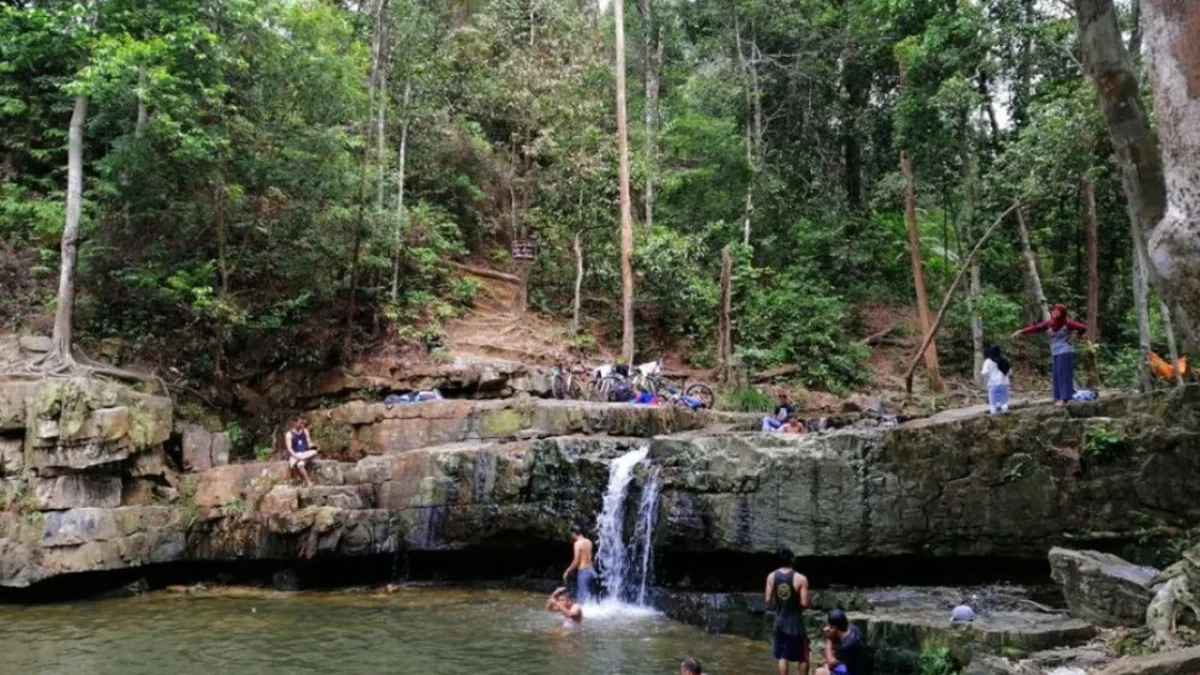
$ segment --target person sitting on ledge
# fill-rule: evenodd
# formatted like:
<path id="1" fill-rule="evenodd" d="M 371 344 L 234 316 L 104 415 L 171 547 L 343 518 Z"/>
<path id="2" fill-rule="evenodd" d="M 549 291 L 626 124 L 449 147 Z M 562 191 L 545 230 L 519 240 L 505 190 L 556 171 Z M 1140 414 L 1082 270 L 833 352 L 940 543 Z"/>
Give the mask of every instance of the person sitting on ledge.
<path id="1" fill-rule="evenodd" d="M 762 424 L 761 431 L 766 432 L 780 431 L 788 421 L 795 417 L 796 413 L 796 409 L 789 396 L 786 392 L 781 392 L 778 396 L 778 402 L 775 407 L 775 414 L 772 416 L 767 416 L 762 419 Z"/>
<path id="2" fill-rule="evenodd" d="M 285 445 L 289 454 L 288 461 L 290 470 L 297 471 L 306 483 L 307 487 L 314 487 L 306 468 L 317 454 L 317 447 L 312 443 L 306 424 L 306 418 L 300 414 L 294 421 L 291 429 L 285 434 Z"/>
<path id="3" fill-rule="evenodd" d="M 554 612 L 560 614 L 571 622 L 567 625 L 577 625 L 581 623 L 583 616 L 582 607 L 571 599 L 567 591 L 567 587 L 559 587 L 549 596 L 546 606 L 547 611 Z"/>
<path id="4" fill-rule="evenodd" d="M 834 609 L 827 614 L 827 623 L 823 630 L 825 637 L 824 657 L 826 666 L 817 669 L 816 675 L 873 675 L 873 668 L 870 651 L 858 627 L 851 625 L 843 609 Z"/>

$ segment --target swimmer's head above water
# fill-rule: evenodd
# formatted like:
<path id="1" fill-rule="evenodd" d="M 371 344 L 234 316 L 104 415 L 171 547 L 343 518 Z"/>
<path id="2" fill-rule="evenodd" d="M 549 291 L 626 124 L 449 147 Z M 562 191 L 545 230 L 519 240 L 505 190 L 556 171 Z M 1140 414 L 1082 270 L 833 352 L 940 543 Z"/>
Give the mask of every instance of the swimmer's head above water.
<path id="1" fill-rule="evenodd" d="M 687 657 L 680 663 L 680 675 L 703 675 L 702 670 L 702 666 L 698 660 L 692 657 Z"/>

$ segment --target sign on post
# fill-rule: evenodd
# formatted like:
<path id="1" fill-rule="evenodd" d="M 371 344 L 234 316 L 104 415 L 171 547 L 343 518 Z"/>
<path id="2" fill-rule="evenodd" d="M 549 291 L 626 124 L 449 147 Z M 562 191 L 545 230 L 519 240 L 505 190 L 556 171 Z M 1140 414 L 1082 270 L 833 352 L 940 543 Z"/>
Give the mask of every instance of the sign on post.
<path id="1" fill-rule="evenodd" d="M 531 262 L 535 259 L 536 253 L 536 246 L 532 241 L 526 240 L 513 240 L 511 247 L 511 254 L 514 261 L 521 262 Z"/>

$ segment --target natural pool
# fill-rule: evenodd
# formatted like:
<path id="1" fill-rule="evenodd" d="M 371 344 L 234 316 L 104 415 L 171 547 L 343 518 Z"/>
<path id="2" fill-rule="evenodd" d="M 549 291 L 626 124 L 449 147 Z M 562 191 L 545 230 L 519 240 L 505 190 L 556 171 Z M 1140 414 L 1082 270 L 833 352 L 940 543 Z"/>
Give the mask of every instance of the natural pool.
<path id="1" fill-rule="evenodd" d="M 375 673 L 429 675 L 569 675 L 641 675 L 677 673 L 682 656 L 695 655 L 712 674 L 774 672 L 768 644 L 738 638 L 712 635 L 667 619 L 651 611 L 625 607 L 590 607 L 581 628 L 569 629 L 543 608 L 544 597 L 520 591 L 437 588 L 406 588 L 394 593 L 349 592 L 284 594 L 254 591 L 216 590 L 194 596 L 160 592 L 137 598 L 24 606 L 0 606 L 0 673 L 17 675 L 277 675 L 303 673 Z"/>

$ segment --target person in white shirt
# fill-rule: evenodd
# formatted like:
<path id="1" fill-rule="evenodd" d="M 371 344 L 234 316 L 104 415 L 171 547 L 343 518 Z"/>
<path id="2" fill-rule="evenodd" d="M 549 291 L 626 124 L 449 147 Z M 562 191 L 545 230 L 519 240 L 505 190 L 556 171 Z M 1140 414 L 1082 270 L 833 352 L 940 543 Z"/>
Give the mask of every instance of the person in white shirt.
<path id="1" fill-rule="evenodd" d="M 1002 354 L 998 345 L 991 345 L 987 350 L 981 373 L 982 378 L 988 390 L 989 413 L 993 415 L 998 411 L 1007 412 L 1009 408 L 1010 380 L 1009 375 L 1011 368 L 1009 361 Z"/>

